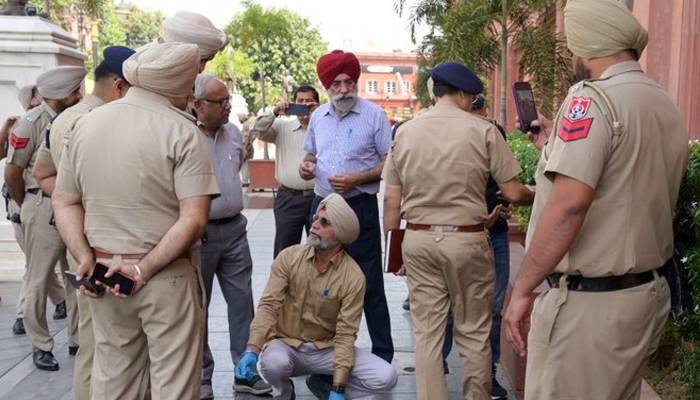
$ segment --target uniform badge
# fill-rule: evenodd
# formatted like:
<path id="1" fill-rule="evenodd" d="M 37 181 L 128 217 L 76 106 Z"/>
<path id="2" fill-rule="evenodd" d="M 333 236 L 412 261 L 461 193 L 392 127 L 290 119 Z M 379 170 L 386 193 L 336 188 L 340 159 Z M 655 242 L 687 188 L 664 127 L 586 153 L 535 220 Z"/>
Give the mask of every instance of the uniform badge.
<path id="1" fill-rule="evenodd" d="M 572 122 L 580 120 L 584 118 L 588 112 L 591 102 L 591 97 L 586 97 L 576 96 L 578 97 L 573 97 L 569 105 L 567 115 L 568 120 Z"/>
<path id="2" fill-rule="evenodd" d="M 21 149 L 25 148 L 28 144 L 29 142 L 29 138 L 24 138 L 17 136 L 13 131 L 10 138 L 10 145 L 15 149 Z"/>
<path id="3" fill-rule="evenodd" d="M 559 125 L 558 137 L 565 142 L 568 142 L 586 138 L 588 135 L 594 118 L 587 118 L 572 122 L 566 118 L 562 118 Z"/>

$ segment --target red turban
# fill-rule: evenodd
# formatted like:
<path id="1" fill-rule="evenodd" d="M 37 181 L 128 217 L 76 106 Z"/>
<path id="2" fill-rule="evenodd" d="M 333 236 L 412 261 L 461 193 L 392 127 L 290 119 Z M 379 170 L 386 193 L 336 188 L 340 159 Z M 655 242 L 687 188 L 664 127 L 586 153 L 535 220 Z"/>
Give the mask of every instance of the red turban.
<path id="1" fill-rule="evenodd" d="M 328 89 L 337 76 L 342 73 L 349 75 L 354 81 L 357 81 L 360 75 L 360 63 L 356 56 L 352 53 L 339 50 L 335 50 L 319 58 L 317 65 L 317 73 L 324 87 Z"/>

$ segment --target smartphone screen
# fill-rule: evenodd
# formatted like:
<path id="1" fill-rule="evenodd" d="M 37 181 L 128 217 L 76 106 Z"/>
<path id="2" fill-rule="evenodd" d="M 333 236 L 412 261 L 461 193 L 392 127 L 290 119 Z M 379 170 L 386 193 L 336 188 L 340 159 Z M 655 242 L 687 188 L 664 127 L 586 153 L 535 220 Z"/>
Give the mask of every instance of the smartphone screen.
<path id="1" fill-rule="evenodd" d="M 108 270 L 108 267 L 98 262 L 95 266 L 91 280 L 95 280 L 101 282 L 106 285 L 114 288 L 118 283 L 120 287 L 120 292 L 126 295 L 130 295 L 133 289 L 134 285 L 134 281 L 130 278 L 120 273 L 116 273 L 109 277 L 104 277 Z"/>
<path id="2" fill-rule="evenodd" d="M 538 118 L 533 92 L 529 82 L 515 82 L 513 85 L 513 93 L 515 100 L 516 108 L 522 131 L 525 132 L 538 130 L 535 126 L 535 130 L 530 124 Z"/>
<path id="3" fill-rule="evenodd" d="M 303 116 L 308 116 L 310 113 L 310 109 L 308 105 L 304 104 L 291 103 L 286 110 L 286 114 L 290 115 Z"/>

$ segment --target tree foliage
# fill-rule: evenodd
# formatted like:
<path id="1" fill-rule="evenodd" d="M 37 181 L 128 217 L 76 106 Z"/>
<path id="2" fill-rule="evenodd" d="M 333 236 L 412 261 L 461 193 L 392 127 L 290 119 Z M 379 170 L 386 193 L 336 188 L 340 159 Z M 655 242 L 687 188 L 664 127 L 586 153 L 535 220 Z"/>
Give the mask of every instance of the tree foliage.
<path id="1" fill-rule="evenodd" d="M 260 82 L 264 81 L 267 94 L 266 103 L 271 104 L 278 100 L 282 90 L 282 80 L 289 74 L 295 84 L 315 84 L 317 80 L 315 66 L 318 59 L 327 49 L 327 44 L 323 41 L 317 28 L 313 27 L 307 19 L 290 10 L 282 8 L 266 8 L 247 0 L 244 11 L 234 16 L 230 23 L 224 28 L 235 51 L 231 54 L 221 55 L 232 59 L 226 62 L 218 61 L 216 65 L 222 64 L 242 63 L 246 66 L 245 60 L 251 61 L 255 69 L 246 68 L 240 73 L 233 68 L 236 86 L 254 110 L 262 106 L 262 95 Z"/>
<path id="2" fill-rule="evenodd" d="M 409 23 L 412 33 L 418 24 L 425 23 L 431 27 L 419 47 L 424 62 L 423 68 L 428 69 L 444 61 L 455 60 L 463 63 L 484 77 L 500 66 L 501 100 L 500 121 L 505 118 L 505 102 L 507 75 L 507 48 L 510 43 L 520 54 L 521 77 L 528 77 L 533 86 L 540 110 L 550 117 L 558 100 L 563 96 L 568 85 L 569 67 L 569 56 L 562 36 L 555 32 L 554 25 L 558 0 L 422 0 L 410 9 Z M 406 0 L 396 0 L 395 7 L 399 13 L 407 10 Z M 419 89 L 425 85 L 419 82 Z M 428 79 L 426 72 L 423 79 Z M 426 96 L 419 93 L 419 98 Z"/>

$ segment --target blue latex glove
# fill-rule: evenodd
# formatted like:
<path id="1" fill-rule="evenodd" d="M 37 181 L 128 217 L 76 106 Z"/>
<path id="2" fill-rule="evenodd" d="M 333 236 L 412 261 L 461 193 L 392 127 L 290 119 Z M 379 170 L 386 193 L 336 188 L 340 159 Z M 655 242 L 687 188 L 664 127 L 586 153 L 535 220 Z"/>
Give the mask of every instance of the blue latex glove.
<path id="1" fill-rule="evenodd" d="M 331 390 L 330 393 L 328 400 L 345 400 L 345 395 Z"/>
<path id="2" fill-rule="evenodd" d="M 250 381 L 255 374 L 256 370 L 256 364 L 258 360 L 258 356 L 255 352 L 247 351 L 242 355 L 235 369 L 235 379 L 242 379 Z"/>

